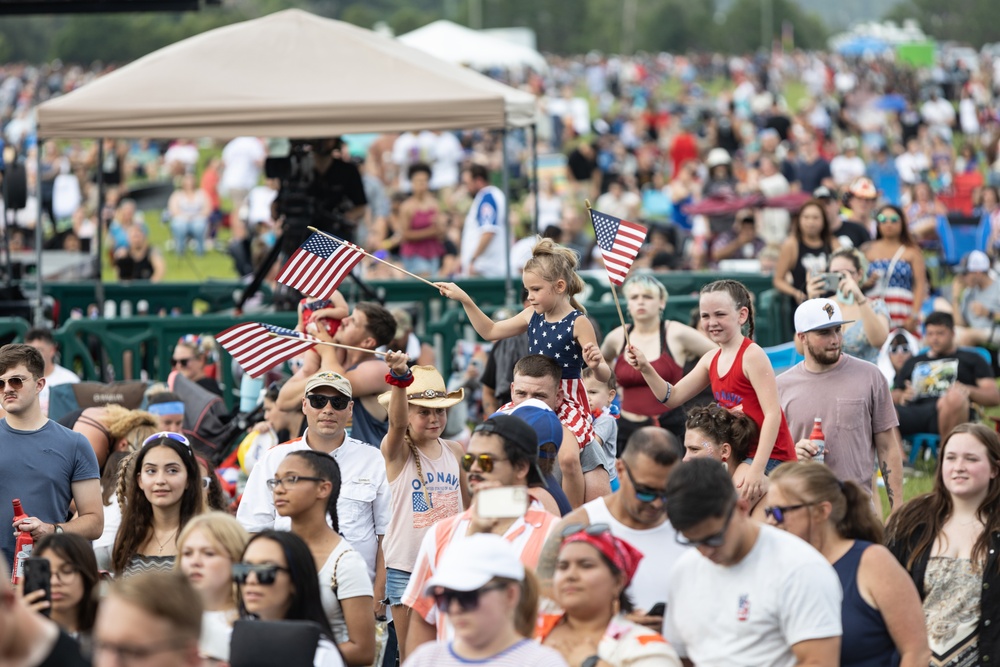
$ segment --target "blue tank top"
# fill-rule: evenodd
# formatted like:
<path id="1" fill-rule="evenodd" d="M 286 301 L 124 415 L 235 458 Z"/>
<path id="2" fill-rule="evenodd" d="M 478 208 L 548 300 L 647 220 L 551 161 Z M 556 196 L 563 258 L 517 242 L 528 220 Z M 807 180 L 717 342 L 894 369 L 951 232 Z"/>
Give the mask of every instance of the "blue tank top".
<path id="1" fill-rule="evenodd" d="M 850 549 L 833 566 L 841 582 L 843 591 L 842 618 L 843 631 L 840 663 L 842 667 L 882 667 L 899 665 L 899 658 L 895 646 L 879 610 L 873 608 L 862 598 L 858 589 L 857 574 L 862 554 L 873 543 L 857 539 Z"/>
<path id="2" fill-rule="evenodd" d="M 379 449 L 382 440 L 388 432 L 388 420 L 382 421 L 375 419 L 365 408 L 360 399 L 355 399 L 352 414 L 352 423 L 350 433 L 351 437 Z"/>
<path id="3" fill-rule="evenodd" d="M 529 321 L 528 332 L 529 354 L 542 354 L 556 361 L 561 367 L 563 380 L 579 379 L 584 362 L 581 346 L 574 339 L 574 327 L 576 319 L 584 314 L 575 309 L 561 320 L 554 323 L 547 322 L 542 313 L 534 313 Z"/>

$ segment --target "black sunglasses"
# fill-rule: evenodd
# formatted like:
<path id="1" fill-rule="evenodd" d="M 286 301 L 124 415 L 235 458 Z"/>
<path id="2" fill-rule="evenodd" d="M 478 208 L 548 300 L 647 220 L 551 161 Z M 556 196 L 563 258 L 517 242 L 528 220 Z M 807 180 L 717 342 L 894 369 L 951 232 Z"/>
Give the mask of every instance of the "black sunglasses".
<path id="1" fill-rule="evenodd" d="M 662 489 L 657 489 L 636 483 L 629 467 L 625 460 L 621 459 L 629 480 L 634 490 L 636 498 L 641 502 L 646 503 L 651 503 L 658 499 L 666 499 L 665 493 Z"/>
<path id="2" fill-rule="evenodd" d="M 19 376 L 14 376 L 5 380 L 0 378 L 0 391 L 3 391 L 8 384 L 13 391 L 20 391 L 23 387 L 27 379 Z"/>
<path id="3" fill-rule="evenodd" d="M 478 608 L 481 594 L 494 590 L 502 590 L 508 585 L 498 583 L 485 586 L 481 588 L 471 591 L 457 591 L 440 587 L 435 588 L 432 593 L 435 604 L 438 610 L 444 613 L 448 612 L 452 602 L 457 601 L 462 611 L 469 612 Z"/>
<path id="4" fill-rule="evenodd" d="M 714 548 L 722 546 L 725 542 L 725 535 L 728 529 L 736 508 L 736 503 L 734 502 L 729 510 L 722 528 L 719 532 L 698 540 L 692 540 L 683 535 L 681 531 L 677 531 L 675 535 L 676 542 L 684 546 L 704 546 Z"/>
<path id="5" fill-rule="evenodd" d="M 906 353 L 910 352 L 909 346 L 905 345 L 894 345 L 890 347 L 890 353 L 895 354 L 902 353 Z"/>
<path id="6" fill-rule="evenodd" d="M 179 366 L 183 368 L 186 368 L 188 364 L 193 358 L 187 358 L 183 359 L 172 359 L 172 366 Z"/>
<path id="7" fill-rule="evenodd" d="M 320 410 L 324 409 L 329 404 L 335 410 L 345 410 L 352 399 L 342 394 L 331 395 L 317 394 L 307 394 L 306 397 L 310 405 L 313 409 Z"/>
<path id="8" fill-rule="evenodd" d="M 466 454 L 462 456 L 461 465 L 466 472 L 470 471 L 474 462 L 478 462 L 480 469 L 487 474 L 493 471 L 495 462 L 500 462 L 509 460 L 510 459 L 497 457 L 491 454 L 485 453 L 480 455 Z"/>
<path id="9" fill-rule="evenodd" d="M 259 564 L 237 563 L 232 565 L 232 578 L 235 583 L 241 584 L 245 584 L 250 573 L 254 573 L 258 584 L 267 586 L 275 584 L 278 571 L 289 572 L 289 569 L 275 564 Z"/>
<path id="10" fill-rule="evenodd" d="M 768 506 L 763 509 L 766 517 L 774 519 L 777 524 L 782 524 L 785 520 L 785 513 L 814 505 L 817 503 L 803 503 L 799 504 L 786 506 Z"/>

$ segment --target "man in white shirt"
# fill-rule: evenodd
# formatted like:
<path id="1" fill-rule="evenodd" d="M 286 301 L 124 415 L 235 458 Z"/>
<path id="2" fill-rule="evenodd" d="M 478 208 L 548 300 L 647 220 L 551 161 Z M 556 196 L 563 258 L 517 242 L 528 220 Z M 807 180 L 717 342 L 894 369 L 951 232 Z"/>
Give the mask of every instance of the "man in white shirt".
<path id="1" fill-rule="evenodd" d="M 841 146 L 843 153 L 834 157 L 830 164 L 830 170 L 835 183 L 838 188 L 845 188 L 856 179 L 865 175 L 866 166 L 864 160 L 858 155 L 859 141 L 854 137 L 849 136 L 843 140 Z"/>
<path id="2" fill-rule="evenodd" d="M 922 179 L 923 173 L 930 168 L 930 161 L 927 155 L 921 150 L 917 139 L 910 139 L 907 143 L 907 150 L 896 158 L 895 165 L 901 181 L 906 184 L 912 185 L 917 183 Z"/>
<path id="3" fill-rule="evenodd" d="M 54 338 L 50 330 L 43 328 L 36 328 L 28 331 L 25 335 L 25 343 L 38 350 L 41 354 L 45 364 L 44 376 L 45 384 L 39 395 L 40 404 L 43 415 L 48 416 L 50 387 L 58 385 L 79 383 L 82 379 L 73 372 L 55 363 L 55 357 L 57 353 L 57 346 Z"/>
<path id="4" fill-rule="evenodd" d="M 463 174 L 464 183 L 470 195 L 475 197 L 465 220 L 462 235 L 460 256 L 463 275 L 498 278 L 506 275 L 506 245 L 508 241 L 508 233 L 505 213 L 506 201 L 504 193 L 498 188 L 489 184 L 488 170 L 483 165 L 473 164 Z"/>
<path id="5" fill-rule="evenodd" d="M 676 542 L 676 532 L 667 517 L 664 502 L 664 489 L 671 471 L 680 460 L 682 449 L 670 432 L 658 427 L 649 426 L 638 430 L 629 438 L 623 455 L 616 462 L 621 487 L 613 493 L 587 503 L 564 517 L 545 544 L 536 572 L 540 581 L 542 595 L 549 598 L 563 531 L 567 527 L 575 524 L 584 527 L 594 524 L 607 524 L 615 537 L 625 540 L 645 555 L 634 575 L 627 591 L 637 609 L 628 619 L 659 631 L 663 622 L 663 605 L 671 568 L 686 551 Z"/>
<path id="6" fill-rule="evenodd" d="M 679 542 L 692 548 L 680 558 L 670 575 L 666 595 L 666 614 L 663 633 L 686 665 L 711 666 L 740 664 L 774 667 L 809 665 L 813 667 L 837 667 L 840 653 L 842 592 L 838 575 L 820 553 L 804 541 L 779 529 L 750 520 L 748 503 L 738 495 L 727 470 L 711 458 L 699 458 L 677 465 L 669 477 L 664 496 Z"/>
<path id="7" fill-rule="evenodd" d="M 932 132 L 942 137 L 946 142 L 950 142 L 952 135 L 952 129 L 955 124 L 956 118 L 955 110 L 950 102 L 940 97 L 936 89 L 932 89 L 929 99 L 922 105 L 920 110 L 921 116 Z"/>
<path id="8" fill-rule="evenodd" d="M 250 190 L 258 184 L 266 156 L 266 151 L 262 141 L 255 137 L 237 137 L 228 143 L 222 151 L 223 171 L 219 185 L 219 191 L 231 198 L 233 214 L 231 220 L 233 238 L 239 240 L 246 238 L 247 230 L 238 214 Z"/>
<path id="9" fill-rule="evenodd" d="M 375 585 L 376 600 L 384 596 L 385 569 L 382 542 L 390 517 L 390 491 L 383 458 L 378 449 L 347 436 L 345 430 L 353 407 L 351 383 L 340 374 L 324 371 L 313 376 L 306 386 L 301 403 L 308 427 L 303 436 L 269 449 L 256 463 L 249 477 L 237 515 L 239 522 L 250 532 L 258 532 L 268 529 L 289 530 L 291 520 L 276 515 L 272 493 L 267 489 L 266 482 L 273 477 L 281 462 L 289 452 L 308 449 L 327 453 L 334 458 L 340 467 L 342 484 L 337 506 L 341 534 L 364 558 Z"/>

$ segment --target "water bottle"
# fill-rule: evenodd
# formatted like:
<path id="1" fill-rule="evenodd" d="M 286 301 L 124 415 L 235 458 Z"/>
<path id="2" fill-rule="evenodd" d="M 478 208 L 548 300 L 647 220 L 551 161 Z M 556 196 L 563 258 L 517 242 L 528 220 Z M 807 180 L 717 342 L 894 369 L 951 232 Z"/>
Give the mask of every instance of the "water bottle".
<path id="1" fill-rule="evenodd" d="M 813 429 L 809 437 L 812 443 L 817 449 L 816 453 L 813 455 L 812 460 L 823 463 L 825 462 L 825 436 L 822 429 L 822 419 L 817 417 L 814 421 Z"/>
<path id="2" fill-rule="evenodd" d="M 109 300 L 104 302 L 104 311 L 103 315 L 104 319 L 115 319 L 117 308 L 117 304 L 113 300 Z"/>
<path id="3" fill-rule="evenodd" d="M 130 318 L 133 313 L 133 306 L 131 300 L 123 300 L 120 305 L 120 318 Z"/>

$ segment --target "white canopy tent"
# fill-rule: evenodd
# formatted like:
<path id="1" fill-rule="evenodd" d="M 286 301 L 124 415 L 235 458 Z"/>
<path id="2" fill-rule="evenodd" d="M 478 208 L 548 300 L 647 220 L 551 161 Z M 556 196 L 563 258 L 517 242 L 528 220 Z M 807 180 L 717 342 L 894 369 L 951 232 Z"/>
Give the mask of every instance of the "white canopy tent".
<path id="1" fill-rule="evenodd" d="M 208 137 L 226 139 L 241 136 L 308 138 L 363 132 L 523 127 L 534 124 L 537 98 L 466 68 L 442 60 L 399 41 L 350 24 L 291 9 L 257 19 L 222 27 L 167 46 L 64 96 L 44 103 L 38 107 L 38 136 L 45 138 L 77 138 Z"/>
<path id="2" fill-rule="evenodd" d="M 464 27 L 446 20 L 440 20 L 403 35 L 398 38 L 402 43 L 426 52 L 442 60 L 462 65 L 466 65 L 478 70 L 484 70 L 495 67 L 511 68 L 522 67 L 529 67 L 540 73 L 548 72 L 548 66 L 543 56 L 534 49 L 507 41 L 499 37 Z"/>
<path id="3" fill-rule="evenodd" d="M 170 136 L 228 138 L 245 135 L 302 138 L 350 133 L 432 129 L 493 128 L 531 125 L 535 116 L 535 97 L 462 67 L 441 60 L 401 42 L 352 25 L 293 9 L 213 30 L 163 48 L 77 90 L 38 106 L 39 136 L 69 138 Z"/>

